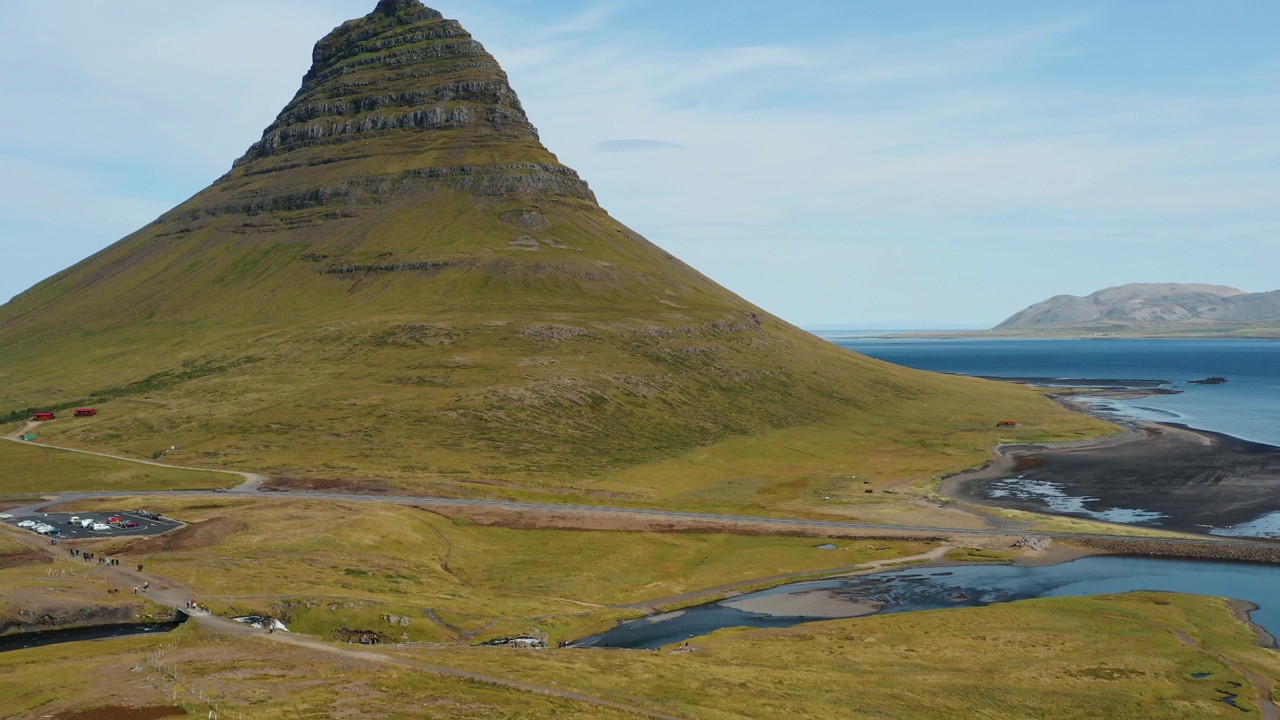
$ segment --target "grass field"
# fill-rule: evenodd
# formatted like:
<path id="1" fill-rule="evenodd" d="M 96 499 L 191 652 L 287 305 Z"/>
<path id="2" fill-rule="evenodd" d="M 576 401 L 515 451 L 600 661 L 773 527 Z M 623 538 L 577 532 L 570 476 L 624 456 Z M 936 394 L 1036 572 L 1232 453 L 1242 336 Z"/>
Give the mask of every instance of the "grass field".
<path id="1" fill-rule="evenodd" d="M 89 625 L 135 622 L 142 616 L 168 618 L 171 614 L 168 610 L 148 601 L 146 597 L 112 589 L 97 566 L 67 559 L 51 560 L 46 554 L 16 539 L 17 532 L 7 528 L 0 532 L 0 634 L 30 632 Z"/>
<path id="2" fill-rule="evenodd" d="M 578 650 L 539 654 L 471 649 L 431 651 L 434 661 L 564 684 L 633 699 L 645 699 L 664 712 L 699 718 L 992 718 L 1232 718 L 1257 709 L 1253 686 L 1232 666 L 1280 679 L 1280 655 L 1251 645 L 1251 632 L 1231 618 L 1222 600 L 1149 593 L 1104 598 L 1035 600 L 980 608 L 882 616 L 807 625 L 787 630 L 728 631 L 692 641 L 694 652 L 606 651 Z M 1239 696 L 1239 710 L 1221 701 L 1227 693 Z"/>
<path id="3" fill-rule="evenodd" d="M 15 495 L 83 491 L 212 489 L 236 484 L 240 481 L 236 476 L 220 473 L 169 469 L 9 442 L 0 441 L 0 495 Z"/>
<path id="4" fill-rule="evenodd" d="M 1280 655 L 1251 645 L 1252 633 L 1218 599 L 1150 593 L 1098 598 L 1036 600 L 986 607 L 809 624 L 787 630 L 731 630 L 695 640 L 691 652 L 553 650 L 526 652 L 472 646 L 486 637 L 522 632 L 545 632 L 552 643 L 604 628 L 630 613 L 616 606 L 773 574 L 814 572 L 872 559 L 903 557 L 927 549 L 924 544 L 840 541 L 841 551 L 818 551 L 809 539 L 611 532 L 527 531 L 480 527 L 407 507 L 291 500 L 249 500 L 230 497 L 213 500 L 149 499 L 152 508 L 191 523 L 172 535 L 136 541 L 125 557 L 193 587 L 201 603 L 221 613 L 264 612 L 284 617 L 294 630 L 328 638 L 338 627 L 382 632 L 387 641 L 414 640 L 428 645 L 379 648 L 412 660 L 576 691 L 683 717 L 952 718 L 1236 717 L 1242 713 L 1221 701 L 1230 694 L 1245 711 L 1257 707 L 1251 678 L 1280 678 Z M 494 717 L 612 717 L 611 712 L 395 668 L 384 671 L 258 640 L 223 639 L 193 628 L 184 631 L 170 657 L 190 687 L 262 719 L 329 716 L 368 695 L 372 708 L 405 708 L 397 717 L 489 716 Z M 109 651 L 99 644 L 0 656 L 0 700 L 24 708 L 93 695 L 92 684 L 61 673 L 51 687 L 33 684 L 36 664 L 104 679 L 147 647 L 145 641 L 122 641 L 124 659 L 94 664 L 91 656 Z M 109 693 L 146 700 L 147 684 L 122 682 Z M 952 559 L 1004 560 L 1005 552 L 953 551 Z M 383 615 L 405 616 L 411 625 L 388 624 Z"/>
<path id="5" fill-rule="evenodd" d="M 379 648 L 379 653 L 587 694 L 682 717 L 716 720 L 789 717 L 830 718 L 1087 720 L 1103 717 L 1181 719 L 1256 717 L 1257 697 L 1247 673 L 1263 680 L 1280 677 L 1280 657 L 1251 644 L 1248 629 L 1232 619 L 1222 600 L 1139 592 L 1117 597 L 1025 601 L 1005 605 L 812 624 L 788 630 L 728 631 L 695 641 L 691 652 L 559 650 L 532 652 L 470 647 Z M 173 636 L 59 646 L 0 655 L 0 702 L 8 713 L 24 718 L 70 707 L 168 704 L 175 690 L 190 714 L 204 718 L 215 703 L 222 718 L 237 712 L 261 720 L 354 716 L 367 717 L 615 718 L 629 715 L 518 691 L 252 638 L 231 637 L 188 626 Z M 163 648 L 160 665 L 178 668 L 179 680 L 146 666 L 149 653 Z M 1222 701 L 1233 695 L 1238 709 Z"/>
<path id="6" fill-rule="evenodd" d="M 815 550 L 820 541 L 806 538 L 541 530 L 527 531 L 475 526 L 408 507 L 363 503 L 346 504 L 314 501 L 205 502 L 146 499 L 131 501 L 192 524 L 163 538 L 116 542 L 131 562 L 143 562 L 149 570 L 189 585 L 203 603 L 223 614 L 262 612 L 286 618 L 291 627 L 324 636 L 341 627 L 379 630 L 416 640 L 455 641 L 536 629 L 558 640 L 574 639 L 634 613 L 613 606 L 660 599 L 704 588 L 791 573 L 807 573 L 916 554 L 931 548 L 923 543 L 879 541 L 840 541 L 838 551 Z M 381 615 L 411 617 L 410 626 L 392 626 Z"/>
<path id="7" fill-rule="evenodd" d="M 461 679 L 448 678 L 394 665 L 380 664 L 272 643 L 262 639 L 219 636 L 189 625 L 171 635 L 64 645 L 0 654 L 0 715 L 16 718 L 42 718 L 57 712 L 108 707 L 182 707 L 190 717 L 207 718 L 216 707 L 221 718 L 243 717 L 258 720 L 298 720 L 302 718 L 513 719 L 556 718 L 613 720 L 634 715 Z M 157 651 L 165 672 L 148 665 Z M 177 678 L 167 669 L 177 667 Z"/>

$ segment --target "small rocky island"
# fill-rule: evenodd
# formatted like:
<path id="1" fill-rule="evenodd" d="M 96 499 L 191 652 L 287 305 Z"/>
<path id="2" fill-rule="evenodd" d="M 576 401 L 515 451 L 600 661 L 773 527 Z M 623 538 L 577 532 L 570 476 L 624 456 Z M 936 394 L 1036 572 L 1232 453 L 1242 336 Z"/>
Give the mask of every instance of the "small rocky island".
<path id="1" fill-rule="evenodd" d="M 1224 384 L 1228 382 L 1226 378 L 1219 376 L 1213 376 L 1208 378 L 1200 380 L 1192 380 L 1188 381 L 1189 384 L 1198 385 L 1217 385 Z"/>

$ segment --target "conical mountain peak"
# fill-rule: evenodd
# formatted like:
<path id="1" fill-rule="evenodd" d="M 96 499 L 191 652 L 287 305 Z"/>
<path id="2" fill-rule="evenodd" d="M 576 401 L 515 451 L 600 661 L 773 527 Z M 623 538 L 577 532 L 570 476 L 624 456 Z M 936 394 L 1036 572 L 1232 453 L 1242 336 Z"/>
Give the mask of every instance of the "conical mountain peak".
<path id="1" fill-rule="evenodd" d="M 320 146 L 345 145 L 397 134 L 401 143 L 373 151 L 403 154 L 408 150 L 442 149 L 449 144 L 464 145 L 500 139 L 537 143 L 537 135 L 496 60 L 457 23 L 413 0 L 383 1 L 371 15 L 340 26 L 315 45 L 312 65 L 296 95 L 238 164 Z M 528 155 L 529 148 L 513 149 L 512 155 Z"/>
<path id="2" fill-rule="evenodd" d="M 435 14 L 438 18 L 440 15 L 437 11 L 426 8 L 420 0 L 379 0 L 374 12 L 374 14 L 389 16 L 398 15 L 404 13 L 411 13 L 424 11 Z"/>
<path id="3" fill-rule="evenodd" d="M 161 438 L 217 463 L 300 472 L 400 476 L 472 470 L 528 479 L 554 468 L 573 473 L 648 462 L 723 439 L 846 416 L 853 407 L 883 413 L 917 397 L 908 377 L 804 334 L 721 287 L 617 222 L 599 207 L 587 185 L 543 146 L 499 64 L 463 27 L 413 0 L 383 0 L 371 14 L 339 26 L 316 45 L 312 66 L 292 100 L 228 174 L 152 224 L 0 306 L 0 411 L 92 401 L 111 419 L 110 432 L 94 435 L 93 425 L 66 425 L 70 444 L 144 453 Z"/>

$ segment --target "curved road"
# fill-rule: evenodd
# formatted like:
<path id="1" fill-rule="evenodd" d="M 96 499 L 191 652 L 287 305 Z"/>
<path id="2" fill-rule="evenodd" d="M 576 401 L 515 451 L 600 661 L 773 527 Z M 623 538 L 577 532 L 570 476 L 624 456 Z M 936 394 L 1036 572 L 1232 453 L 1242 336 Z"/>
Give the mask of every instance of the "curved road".
<path id="1" fill-rule="evenodd" d="M 679 717 L 654 710 L 580 692 L 419 662 L 411 659 L 334 644 L 310 637 L 285 633 L 267 634 L 242 624 L 200 611 L 187 609 L 187 599 L 198 596 L 193 590 L 174 580 L 136 570 L 125 564 L 117 566 L 89 566 L 90 570 L 102 576 L 111 584 L 122 589 L 137 588 L 149 582 L 150 588 L 146 592 L 148 599 L 161 605 L 187 613 L 202 626 L 227 634 L 283 643 L 340 656 L 364 660 L 379 664 L 400 666 L 433 674 L 562 699 L 614 710 L 630 715 L 658 720 L 684 720 Z M 56 562 L 69 562 L 65 555 L 28 533 L 13 533 L 22 541 L 50 557 Z"/>
<path id="2" fill-rule="evenodd" d="M 774 517 L 729 515 L 642 508 L 633 508 L 422 496 L 366 495 L 342 493 L 287 491 L 261 491 L 261 484 L 269 478 L 258 473 L 187 467 L 25 441 L 18 437 L 39 423 L 31 423 L 20 432 L 0 439 L 51 449 L 170 469 L 228 474 L 243 478 L 244 482 L 225 494 L 250 495 L 258 498 L 317 499 L 354 502 L 379 502 L 417 506 L 467 506 L 531 512 L 550 511 L 588 516 L 618 513 L 661 520 L 695 520 L 733 525 L 746 524 L 773 526 L 781 530 L 803 528 L 833 532 L 902 532 L 944 536 L 970 535 L 999 536 L 1031 535 L 1059 539 L 1130 539 L 1166 544 L 1191 542 L 1229 547 L 1257 547 L 1275 549 L 1278 544 L 1261 540 L 1224 539 L 1214 536 L 1185 534 L 1185 538 L 1130 536 L 1101 533 L 1085 533 L 962 528 L 916 525 L 890 525 L 845 521 L 830 521 Z M 106 491 L 64 493 L 56 496 L 48 495 L 40 502 L 10 510 L 14 514 L 33 514 L 55 504 L 92 498 L 159 496 L 212 496 L 216 491 Z"/>
<path id="3" fill-rule="evenodd" d="M 850 531 L 911 532 L 942 536 L 955 535 L 1007 536 L 1021 534 L 1064 539 L 1115 538 L 1120 536 L 1094 533 L 1035 532 L 1031 533 L 924 526 L 880 525 L 865 523 L 752 516 L 742 516 L 662 510 L 507 501 L 404 496 L 374 496 L 340 493 L 290 492 L 262 492 L 261 485 L 267 477 L 255 473 L 186 467 L 24 441 L 17 437 L 31 430 L 29 425 L 16 435 L 0 439 L 47 448 L 172 469 L 212 472 L 240 476 L 245 482 L 228 492 L 199 491 L 85 492 L 48 496 L 39 502 L 11 510 L 13 514 L 34 514 L 51 505 L 79 499 L 114 497 L 161 496 L 209 496 L 231 494 L 261 498 L 300 499 L 319 499 L 360 502 L 381 502 L 419 506 L 473 506 L 532 512 L 551 511 L 584 515 L 624 514 L 671 520 L 696 520 L 730 524 L 750 523 L 788 529 L 804 527 L 835 532 Z M 672 716 L 650 710 L 584 694 L 415 662 L 382 654 L 339 647 L 321 641 L 281 635 L 262 635 L 286 643 L 383 663 L 392 663 L 442 675 L 486 683 L 590 704 L 644 717 L 678 720 Z M 192 596 L 192 591 L 168 579 L 147 575 L 125 567 L 108 569 L 127 585 L 149 580 L 155 588 L 151 598 L 178 609 L 185 608 L 185 599 Z M 245 634 L 251 632 L 244 626 L 198 612 L 195 617 L 204 625 L 226 632 Z M 1277 547 L 1274 543 L 1199 536 L 1193 542 L 1217 544 L 1228 547 Z M 1266 687 L 1254 681 L 1266 718 L 1275 718 L 1275 708 Z M 1188 542 L 1182 539 L 1141 537 L 1142 541 L 1174 544 Z M 696 594 L 717 591 L 728 587 L 703 590 Z M 46 546 L 30 543 L 48 553 Z"/>

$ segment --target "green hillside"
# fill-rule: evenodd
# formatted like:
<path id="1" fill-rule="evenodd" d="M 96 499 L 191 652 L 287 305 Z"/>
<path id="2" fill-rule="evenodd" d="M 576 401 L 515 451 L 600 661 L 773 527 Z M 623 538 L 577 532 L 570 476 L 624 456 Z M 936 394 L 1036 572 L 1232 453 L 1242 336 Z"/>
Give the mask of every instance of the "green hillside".
<path id="1" fill-rule="evenodd" d="M 27 291 L 0 309 L 0 414 L 18 422 L 29 409 L 97 405 L 97 418 L 59 420 L 40 429 L 42 440 L 145 457 L 177 445 L 169 459 L 196 465 L 267 470 L 291 476 L 388 478 L 410 484 L 445 478 L 518 485 L 580 487 L 586 478 L 612 477 L 615 492 L 643 496 L 648 477 L 619 485 L 617 473 L 689 456 L 704 447 L 801 428 L 824 428 L 823 441 L 838 458 L 816 463 L 825 471 L 841 472 L 872 452 L 902 451 L 904 460 L 882 472 L 920 478 L 975 462 L 993 440 L 993 418 L 1017 417 L 1027 437 L 1098 431 L 1101 425 L 1058 411 L 1032 391 L 899 369 L 837 348 L 751 306 L 619 223 L 598 206 L 588 186 L 543 146 L 496 61 L 458 25 L 413 0 L 383 0 L 370 16 L 344 24 L 320 42 L 300 91 L 256 144 L 210 187 L 129 237 Z M 742 455 L 758 454 L 756 492 L 776 478 L 814 470 L 751 446 Z"/>

